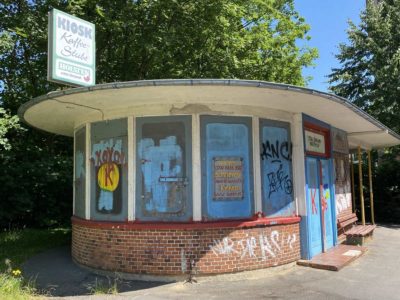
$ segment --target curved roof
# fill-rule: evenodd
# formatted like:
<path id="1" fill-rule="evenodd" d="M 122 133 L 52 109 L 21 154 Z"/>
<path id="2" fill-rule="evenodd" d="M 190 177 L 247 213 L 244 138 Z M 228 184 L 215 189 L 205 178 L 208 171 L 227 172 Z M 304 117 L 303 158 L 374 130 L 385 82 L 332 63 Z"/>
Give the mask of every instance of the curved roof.
<path id="1" fill-rule="evenodd" d="M 21 119 L 28 124 L 39 129 L 58 134 L 72 136 L 74 130 L 85 115 L 96 113 L 98 120 L 102 120 L 109 111 L 120 111 L 122 117 L 124 108 L 137 105 L 153 105 L 170 103 L 195 104 L 213 103 L 226 104 L 237 104 L 264 107 L 291 113 L 304 113 L 327 123 L 348 133 L 351 148 L 361 145 L 366 148 L 379 148 L 400 144 L 400 136 L 356 106 L 344 98 L 331 94 L 302 87 L 261 81 L 226 79 L 167 79 L 165 80 L 153 80 L 107 83 L 89 87 L 74 88 L 52 92 L 29 101 L 21 106 L 18 113 Z"/>

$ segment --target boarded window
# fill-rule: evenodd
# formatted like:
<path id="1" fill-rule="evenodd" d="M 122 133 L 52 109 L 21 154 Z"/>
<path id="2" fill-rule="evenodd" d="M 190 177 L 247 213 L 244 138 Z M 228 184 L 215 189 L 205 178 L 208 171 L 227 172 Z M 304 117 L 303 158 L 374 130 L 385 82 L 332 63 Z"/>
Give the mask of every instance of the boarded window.
<path id="1" fill-rule="evenodd" d="M 74 190 L 75 215 L 81 218 L 85 218 L 85 191 L 86 183 L 85 185 L 86 177 L 86 149 L 85 145 L 86 141 L 86 128 L 84 127 L 75 132 L 75 159 Z"/>
<path id="2" fill-rule="evenodd" d="M 290 132 L 290 124 L 285 122 L 272 121 L 266 120 L 260 120 L 260 141 L 262 188 L 262 194 L 263 210 L 266 215 L 270 217 L 281 216 L 290 216 L 295 214 L 296 210 L 293 195 L 292 160 L 292 146 Z"/>
<path id="3" fill-rule="evenodd" d="M 175 117 L 137 118 L 137 183 L 136 206 L 137 218 L 146 220 L 161 221 L 189 221 L 192 215 L 191 188 L 191 117 L 187 116 Z"/>
<path id="4" fill-rule="evenodd" d="M 202 170 L 203 219 L 223 219 L 246 218 L 250 217 L 253 212 L 253 197 L 252 188 L 253 184 L 252 167 L 251 118 L 229 117 L 201 116 L 201 140 Z"/>
<path id="5" fill-rule="evenodd" d="M 127 216 L 127 181 L 128 175 L 127 171 L 128 167 L 127 146 L 127 119 L 110 120 L 91 124 L 91 219 L 102 220 L 125 220 Z"/>

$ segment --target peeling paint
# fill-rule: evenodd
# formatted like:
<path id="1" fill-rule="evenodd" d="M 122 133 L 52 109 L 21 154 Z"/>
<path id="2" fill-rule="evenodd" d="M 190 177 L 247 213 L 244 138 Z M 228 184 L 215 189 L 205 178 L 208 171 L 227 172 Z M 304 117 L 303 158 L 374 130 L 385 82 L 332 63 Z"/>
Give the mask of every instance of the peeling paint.
<path id="1" fill-rule="evenodd" d="M 176 136 L 169 136 L 160 140 L 158 147 L 152 138 L 145 138 L 139 141 L 138 154 L 142 164 L 141 169 L 143 177 L 144 186 L 145 208 L 148 211 L 155 211 L 159 213 L 172 212 L 176 213 L 182 209 L 183 203 L 183 193 L 180 192 L 183 173 L 183 159 L 182 148 L 178 145 Z"/>
<path id="2" fill-rule="evenodd" d="M 211 110 L 208 106 L 201 104 L 188 104 L 180 108 L 176 107 L 173 104 L 170 110 L 170 114 L 190 114 L 199 113 L 212 112 L 212 108 Z"/>

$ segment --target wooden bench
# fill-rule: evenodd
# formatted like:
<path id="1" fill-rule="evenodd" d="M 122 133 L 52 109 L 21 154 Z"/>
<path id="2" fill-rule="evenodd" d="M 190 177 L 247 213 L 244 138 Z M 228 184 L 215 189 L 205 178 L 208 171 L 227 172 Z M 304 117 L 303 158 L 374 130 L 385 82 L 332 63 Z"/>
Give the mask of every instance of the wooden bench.
<path id="1" fill-rule="evenodd" d="M 338 218 L 338 231 L 339 241 L 346 239 L 346 244 L 359 245 L 363 245 L 367 239 L 372 238 L 373 232 L 377 225 L 357 225 L 356 223 L 358 219 L 355 213 L 350 213 L 352 214 L 347 214 Z"/>

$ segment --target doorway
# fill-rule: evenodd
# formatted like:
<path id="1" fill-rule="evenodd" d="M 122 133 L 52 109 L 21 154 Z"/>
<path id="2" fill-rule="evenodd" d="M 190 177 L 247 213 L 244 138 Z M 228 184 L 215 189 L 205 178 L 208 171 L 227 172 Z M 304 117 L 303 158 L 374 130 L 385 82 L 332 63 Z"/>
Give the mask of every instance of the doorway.
<path id="1" fill-rule="evenodd" d="M 311 122 L 307 120 L 304 124 L 305 159 L 306 199 L 306 215 L 302 224 L 302 231 L 304 235 L 304 242 L 302 250 L 303 258 L 310 259 L 316 255 L 326 251 L 334 246 L 337 242 L 335 201 L 333 196 L 334 192 L 333 169 L 331 156 L 330 133 L 330 129 L 329 125 L 315 120 Z"/>

